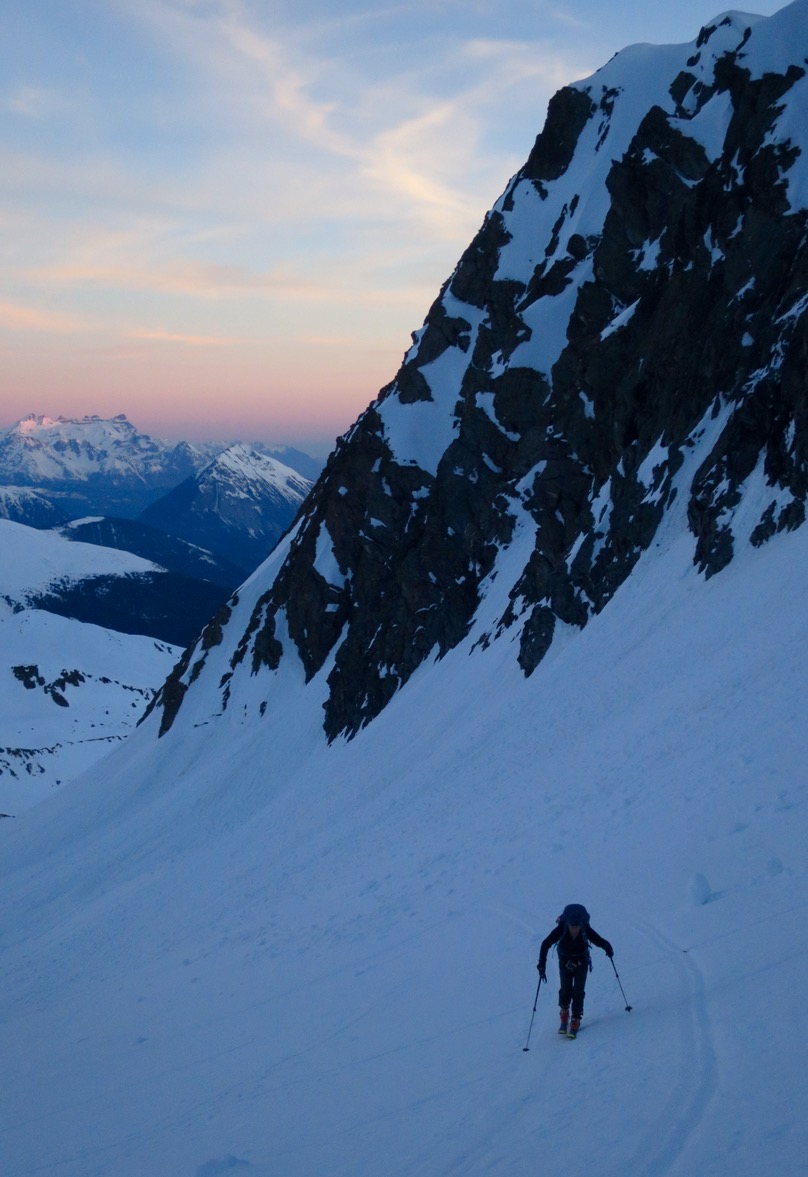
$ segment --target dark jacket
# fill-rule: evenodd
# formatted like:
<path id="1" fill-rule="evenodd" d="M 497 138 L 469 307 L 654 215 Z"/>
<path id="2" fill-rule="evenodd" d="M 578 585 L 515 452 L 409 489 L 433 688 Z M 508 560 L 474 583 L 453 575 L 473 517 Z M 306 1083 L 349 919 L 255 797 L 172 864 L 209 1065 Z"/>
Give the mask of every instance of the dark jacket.
<path id="1" fill-rule="evenodd" d="M 563 962 L 588 959 L 589 953 L 589 945 L 592 944 L 604 950 L 609 957 L 613 957 L 613 950 L 609 941 L 600 936 L 591 926 L 582 929 L 578 936 L 573 939 L 565 925 L 558 924 L 544 940 L 541 945 L 538 966 L 540 970 L 544 971 L 549 950 L 553 945 L 557 945 L 558 959 Z"/>

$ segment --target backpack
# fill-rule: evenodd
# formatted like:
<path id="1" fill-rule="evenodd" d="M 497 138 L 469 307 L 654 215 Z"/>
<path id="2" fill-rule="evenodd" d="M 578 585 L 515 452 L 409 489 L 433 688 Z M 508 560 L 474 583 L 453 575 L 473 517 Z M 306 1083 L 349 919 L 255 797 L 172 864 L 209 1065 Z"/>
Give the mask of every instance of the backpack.
<path id="1" fill-rule="evenodd" d="M 562 928 L 562 937 L 570 925 L 581 927 L 581 935 L 585 949 L 585 961 L 589 971 L 592 972 L 592 963 L 588 937 L 590 917 L 586 908 L 580 904 L 568 904 L 557 919 L 556 923 Z M 568 962 L 567 968 L 571 967 Z"/>
<path id="2" fill-rule="evenodd" d="M 588 929 L 590 921 L 590 917 L 586 908 L 580 904 L 568 904 L 557 919 L 557 924 L 562 925 L 565 929 L 570 925 L 583 927 L 584 935 Z"/>

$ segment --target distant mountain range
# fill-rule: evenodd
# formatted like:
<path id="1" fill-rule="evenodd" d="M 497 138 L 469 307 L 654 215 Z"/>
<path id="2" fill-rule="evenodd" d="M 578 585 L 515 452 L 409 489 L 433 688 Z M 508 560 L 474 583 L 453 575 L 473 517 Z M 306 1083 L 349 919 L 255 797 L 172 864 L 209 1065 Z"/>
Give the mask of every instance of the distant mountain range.
<path id="1" fill-rule="evenodd" d="M 263 561 L 292 522 L 321 467 L 314 458 L 290 447 L 271 448 L 261 444 L 169 443 L 139 432 L 123 414 L 113 417 L 53 418 L 34 414 L 0 432 L 0 518 L 35 528 L 59 528 L 64 539 L 131 552 L 160 567 L 128 583 L 128 593 L 110 598 L 100 583 L 94 589 L 86 579 L 77 587 L 50 594 L 48 607 L 128 632 L 146 633 L 181 645 L 193 640 L 222 601 Z M 171 597 L 158 606 L 152 589 Z"/>
<path id="2" fill-rule="evenodd" d="M 0 432 L 0 483 L 22 487 L 34 487 L 62 509 L 68 517 L 89 513 L 135 516 L 148 504 L 207 463 L 221 447 L 206 444 L 172 443 L 154 439 L 138 431 L 123 414 L 110 419 L 91 416 L 80 418 L 51 417 L 33 414 Z"/>
<path id="3" fill-rule="evenodd" d="M 80 418 L 52 417 L 32 414 L 0 432 L 0 486 L 31 489 L 64 513 L 64 519 L 90 514 L 136 518 L 142 510 L 198 472 L 229 447 L 227 442 L 172 442 L 154 438 L 137 430 L 123 413 L 108 419 L 93 415 Z M 301 451 L 282 446 L 275 449 L 256 442 L 247 446 L 251 451 L 276 459 L 311 481 L 318 476 L 322 464 Z M 18 522 L 31 522 L 31 518 L 22 518 L 5 512 L 0 499 L 0 511 Z M 24 511 L 34 505 L 20 501 L 17 510 Z"/>
<path id="4" fill-rule="evenodd" d="M 0 811 L 19 812 L 81 771 L 127 734 L 182 652 L 220 612 L 234 591 L 266 557 L 292 521 L 320 468 L 314 458 L 285 446 L 274 452 L 263 446 L 165 443 L 140 434 L 123 415 L 110 419 L 31 416 L 0 433 L 0 675 L 6 682 L 0 737 Z"/>

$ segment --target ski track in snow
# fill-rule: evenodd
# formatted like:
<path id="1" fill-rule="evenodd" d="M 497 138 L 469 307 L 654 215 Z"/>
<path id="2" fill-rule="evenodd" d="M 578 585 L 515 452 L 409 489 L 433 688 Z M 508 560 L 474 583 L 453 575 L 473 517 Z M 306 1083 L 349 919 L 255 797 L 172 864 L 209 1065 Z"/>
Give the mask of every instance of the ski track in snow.
<path id="1" fill-rule="evenodd" d="M 716 1056 L 708 1013 L 704 979 L 692 955 L 679 948 L 659 931 L 647 923 L 638 925 L 638 931 L 654 942 L 676 963 L 682 999 L 678 1005 L 680 1054 L 675 1070 L 671 1096 L 652 1125 L 644 1134 L 633 1156 L 625 1166 L 615 1171 L 615 1177 L 623 1177 L 627 1172 L 642 1177 L 662 1177 L 671 1172 L 694 1132 L 705 1116 L 718 1082 Z"/>

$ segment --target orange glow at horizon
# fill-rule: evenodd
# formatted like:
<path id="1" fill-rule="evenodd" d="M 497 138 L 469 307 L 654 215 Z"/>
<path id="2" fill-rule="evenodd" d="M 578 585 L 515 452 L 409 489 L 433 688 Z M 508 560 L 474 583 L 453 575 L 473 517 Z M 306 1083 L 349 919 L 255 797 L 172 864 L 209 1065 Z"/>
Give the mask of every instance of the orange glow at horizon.
<path id="1" fill-rule="evenodd" d="M 125 414 L 137 428 L 150 434 L 196 440 L 240 438 L 292 444 L 326 453 L 396 374 L 403 348 L 342 345 L 339 340 L 309 340 L 301 347 L 272 348 L 228 341 L 207 345 L 201 341 L 156 333 L 148 337 L 134 335 L 116 344 L 61 347 L 59 339 L 50 338 L 44 347 L 31 343 L 0 347 L 3 377 L 0 393 L 0 427 L 7 427 L 30 413 L 69 416 Z"/>

